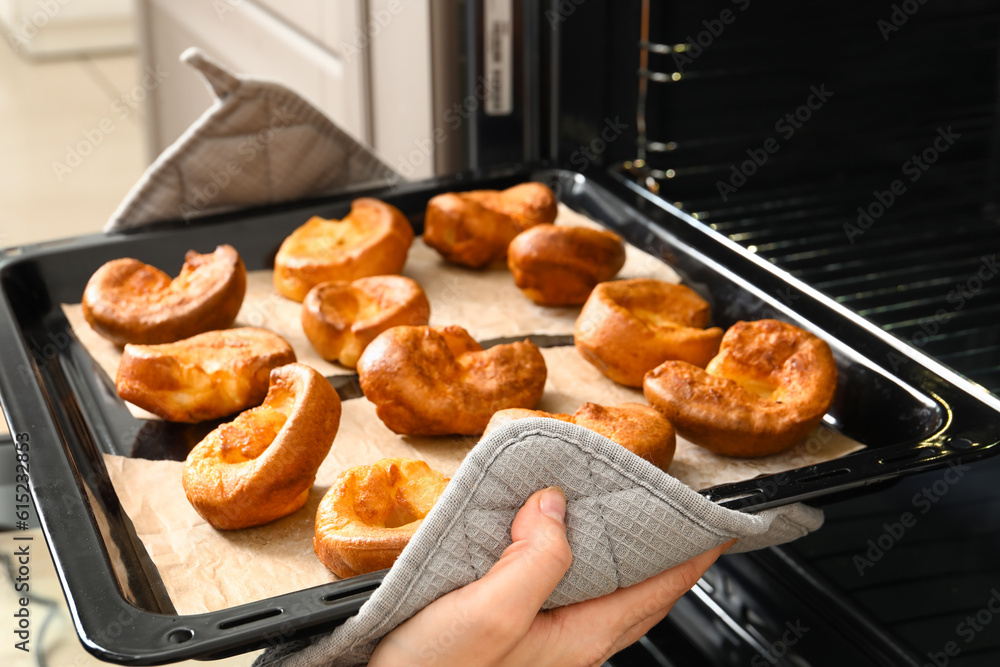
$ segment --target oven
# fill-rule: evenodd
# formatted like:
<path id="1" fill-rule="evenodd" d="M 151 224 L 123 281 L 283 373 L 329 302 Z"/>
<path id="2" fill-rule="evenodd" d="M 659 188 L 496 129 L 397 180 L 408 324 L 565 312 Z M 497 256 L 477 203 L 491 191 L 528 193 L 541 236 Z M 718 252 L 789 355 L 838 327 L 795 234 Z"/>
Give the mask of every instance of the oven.
<path id="1" fill-rule="evenodd" d="M 1000 224 L 998 220 L 1000 3 L 991 0 L 870 2 L 854 0 L 818 7 L 807 3 L 716 0 L 695 3 L 666 0 L 559 0 L 524 2 L 484 0 L 462 4 L 465 64 L 435 113 L 461 140 L 449 144 L 450 166 L 478 169 L 497 164 L 545 162 L 564 166 L 633 194 L 653 208 L 675 208 L 976 383 L 985 392 L 1000 393 Z M 610 662 L 614 665 L 1000 665 L 1000 495 L 995 482 L 1000 460 L 987 460 L 949 467 L 821 501 L 828 520 L 819 532 L 785 547 L 722 559 L 659 627 Z"/>
<path id="2" fill-rule="evenodd" d="M 919 379 L 910 362 L 921 358 L 929 389 L 947 393 L 948 367 L 972 381 L 985 397 L 1000 391 L 1000 279 L 997 210 L 997 102 L 1000 0 L 905 0 L 887 5 L 848 0 L 822 12 L 793 3 L 731 0 L 685 3 L 662 0 L 470 0 L 430 5 L 434 169 L 463 176 L 400 186 L 385 195 L 417 217 L 429 194 L 465 186 L 505 187 L 526 174 L 548 174 L 584 207 L 594 193 L 611 193 L 650 221 L 683 221 L 689 236 L 733 259 L 737 278 L 755 286 L 775 309 L 806 309 L 814 293 L 834 303 L 838 339 L 873 323 L 910 347 L 911 355 L 885 356 L 886 367 Z M 993 480 L 1000 463 L 981 442 L 951 438 L 947 465 L 933 465 L 934 445 L 882 457 L 879 466 L 928 470 L 899 480 L 896 473 L 835 481 L 844 491 L 818 499 L 828 518 L 823 530 L 790 545 L 722 559 L 653 632 L 609 661 L 611 665 L 992 665 L 1000 663 L 999 493 Z M 355 611 L 380 577 L 359 578 L 342 591 L 299 592 L 215 616 L 185 620 L 168 634 L 161 624 L 176 620 L 144 552 L 101 472 L 93 453 L 133 427 L 114 395 L 94 379 L 91 359 L 73 343 L 47 354 L 55 313 L 42 286 L 79 284 L 83 269 L 59 260 L 59 253 L 107 257 L 131 246 L 152 254 L 173 252 L 171 228 L 115 240 L 93 239 L 8 261 L 0 288 L 0 336 L 12 352 L 0 380 L 20 390 L 5 407 L 14 422 L 52 423 L 69 457 L 47 473 L 58 494 L 47 517 L 59 551 L 78 550 L 60 562 L 61 576 L 78 583 L 78 630 L 129 610 L 122 654 L 102 656 L 120 662 L 167 662 L 204 637 L 196 657 L 213 657 L 259 645 L 263 627 L 325 630 Z M 211 225 L 181 232 L 205 239 L 239 231 L 255 267 L 273 260 L 275 224 L 293 228 L 300 212 L 342 211 L 350 193 L 326 201 L 302 202 L 221 216 Z M 863 425 L 879 432 L 908 418 L 870 402 Z M 83 507 L 106 522 L 99 532 L 70 538 L 71 529 L 91 522 Z M 116 574 L 102 555 L 113 547 L 126 567 Z M 287 621 L 281 604 L 310 612 Z M 22 355 L 26 339 L 44 358 Z M 848 468 L 834 465 L 822 474 L 833 476 Z M 576 194 L 578 181 L 595 186 Z M 48 402 L 52 414 L 32 410 Z"/>

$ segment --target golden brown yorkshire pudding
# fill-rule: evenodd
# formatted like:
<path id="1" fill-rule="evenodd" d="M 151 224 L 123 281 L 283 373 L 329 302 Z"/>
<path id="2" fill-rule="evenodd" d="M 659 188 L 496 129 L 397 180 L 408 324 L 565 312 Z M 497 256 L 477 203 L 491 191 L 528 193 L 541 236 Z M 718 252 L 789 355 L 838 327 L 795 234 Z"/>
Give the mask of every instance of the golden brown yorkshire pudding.
<path id="1" fill-rule="evenodd" d="M 301 302 L 311 288 L 320 283 L 330 281 L 352 281 L 363 277 L 387 274 L 398 274 L 404 266 L 409 248 L 414 238 L 413 230 L 406 217 L 394 206 L 373 198 L 360 198 L 353 201 L 350 213 L 341 220 L 330 220 L 315 216 L 294 231 L 282 243 L 275 258 L 274 283 L 276 291 L 290 299 Z"/>
<path id="2" fill-rule="evenodd" d="M 693 442 L 716 453 L 730 456 L 759 457 L 777 453 L 797 443 L 818 425 L 832 402 L 837 382 L 836 364 L 829 347 L 823 340 L 795 326 L 774 320 L 735 323 L 724 335 L 719 353 L 704 370 L 683 361 L 668 361 L 647 373 L 643 385 L 646 399 L 670 420 L 679 433 Z"/>
<path id="3" fill-rule="evenodd" d="M 378 336 L 363 353 L 357 366 L 361 388 L 368 399 L 375 404 L 377 415 L 394 433 L 415 435 L 482 434 L 494 411 L 512 407 L 533 408 L 541 398 L 547 374 L 544 359 L 537 347 L 529 341 L 498 345 L 485 350 L 461 327 L 402 326 L 389 329 Z"/>
<path id="4" fill-rule="evenodd" d="M 547 306 L 578 305 L 584 303 L 596 285 L 613 277 L 625 263 L 625 248 L 621 237 L 610 231 L 570 226 L 538 225 L 520 234 L 510 243 L 508 250 L 508 266 L 514 277 L 515 283 L 529 299 L 540 305 Z"/>
<path id="5" fill-rule="evenodd" d="M 236 529 L 264 524 L 292 513 L 304 505 L 318 469 L 328 452 L 339 428 L 341 405 L 337 393 L 326 379 L 310 367 L 295 363 L 271 370 L 269 390 L 263 404 L 242 413 L 233 421 L 219 426 L 189 453 L 183 469 L 183 486 L 188 499 L 196 511 L 216 529 Z"/>
<path id="6" fill-rule="evenodd" d="M 469 191 L 462 194 L 467 198 L 513 219 L 521 232 L 535 225 L 554 221 L 558 212 L 557 201 L 553 192 L 548 186 L 540 182 L 528 182 L 513 186 L 502 191 L 490 190 Z"/>
<path id="7" fill-rule="evenodd" d="M 297 361 L 292 347 L 277 334 L 258 328 L 238 328 L 207 332 L 178 342 L 158 345 L 126 345 L 117 371 L 116 386 L 120 397 L 169 421 L 182 422 L 196 422 L 223 417 L 259 404 L 267 394 L 271 369 Z"/>
<path id="8" fill-rule="evenodd" d="M 623 385 L 641 387 L 645 373 L 667 360 L 681 360 L 703 368 L 718 351 L 723 332 L 720 328 L 703 329 L 710 321 L 710 305 L 692 290 L 684 286 L 650 279 L 633 279 L 600 283 L 593 291 L 581 311 L 574 328 L 574 343 L 580 354 L 609 378 Z"/>
<path id="9" fill-rule="evenodd" d="M 241 306 L 246 290 L 246 269 L 237 251 L 231 245 L 221 245 L 211 254 L 200 254 L 192 250 L 187 253 L 180 274 L 173 280 L 161 270 L 131 258 L 113 260 L 100 267 L 88 281 L 82 300 L 84 318 L 97 333 L 117 344 L 157 344 L 177 341 L 207 331 L 228 327 L 234 320 Z"/>
<path id="10" fill-rule="evenodd" d="M 354 467 L 341 474 L 321 501 L 316 515 L 314 549 L 321 562 L 338 577 L 345 578 L 391 567 L 444 490 L 449 480 L 422 461 L 399 458 L 381 459 L 372 465 Z"/>
<path id="11" fill-rule="evenodd" d="M 430 314 L 430 304 L 422 288 L 412 279 L 402 276 L 387 275 L 361 278 L 352 282 L 341 281 L 321 283 L 310 290 L 303 303 L 301 322 L 305 334 L 318 353 L 327 360 L 335 360 L 348 367 L 355 367 L 365 347 L 382 331 L 399 325 L 427 325 Z"/>
<path id="12" fill-rule="evenodd" d="M 508 422 L 529 417 L 547 417 L 575 424 L 593 431 L 621 445 L 633 453 L 647 460 L 662 470 L 667 471 L 673 458 L 676 446 L 676 437 L 672 425 L 661 413 L 649 406 L 631 402 L 627 402 L 614 407 L 608 407 L 592 403 L 585 403 L 572 415 L 516 408 L 501 410 L 495 413 L 489 423 L 483 437 Z"/>
<path id="13" fill-rule="evenodd" d="M 479 268 L 506 257 L 508 246 L 517 234 L 538 224 L 554 222 L 558 211 L 556 199 L 551 189 L 542 183 L 531 182 L 517 185 L 502 191 L 483 190 L 460 193 L 447 193 L 431 198 L 426 209 L 424 237 L 425 243 L 436 250 L 448 261 L 473 268 Z"/>

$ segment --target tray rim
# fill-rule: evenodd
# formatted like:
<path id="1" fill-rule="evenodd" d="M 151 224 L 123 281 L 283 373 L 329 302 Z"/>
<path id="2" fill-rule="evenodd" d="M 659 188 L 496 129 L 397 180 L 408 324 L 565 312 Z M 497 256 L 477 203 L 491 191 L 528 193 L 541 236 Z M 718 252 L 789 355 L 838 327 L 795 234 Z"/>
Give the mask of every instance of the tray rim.
<path id="1" fill-rule="evenodd" d="M 292 620 L 284 614 L 299 609 L 300 630 L 328 629 L 357 611 L 380 580 L 381 572 L 347 580 L 353 592 L 328 604 L 322 591 L 343 582 L 328 584 L 214 612 L 181 616 L 146 611 L 130 603 L 120 589 L 115 588 L 117 599 L 106 591 L 101 602 L 119 618 L 131 618 L 169 634 L 189 629 L 201 635 L 224 616 L 231 622 L 250 618 L 230 634 L 194 643 L 177 642 L 177 649 L 124 652 L 103 644 L 93 631 L 94 617 L 74 601 L 78 593 L 84 598 L 93 592 L 70 588 L 71 577 L 57 560 L 57 572 L 70 605 L 74 623 L 87 649 L 102 659 L 127 664 L 154 664 L 230 651 L 238 644 L 240 651 L 253 649 L 249 645 L 280 625 L 267 621 L 270 617 L 285 625 Z M 10 397 L 16 367 L 36 368 L 35 378 L 39 379 L 38 368 L 16 323 L 7 290 L 6 277 L 21 263 L 52 254 L 62 248 L 112 247 L 141 233 L 145 237 L 175 232 L 186 224 L 175 222 L 136 232 L 90 235 L 6 250 L 0 261 L 0 279 L 5 280 L 0 292 L 0 338 L 11 352 L 0 364 L 0 401 L 13 433 L 17 433 L 26 419 L 32 423 L 27 432 L 59 433 L 59 426 L 41 384 L 22 383 L 25 390 Z M 887 333 L 776 267 L 767 263 L 667 203 L 649 199 L 654 204 L 731 253 L 810 295 L 815 301 L 909 359 L 1000 414 L 1000 400 L 989 394 L 977 395 L 975 385 L 906 343 Z M 399 196 L 400 192 L 422 192 L 444 186 L 467 189 L 479 181 L 522 176 L 596 186 L 614 197 L 614 187 L 629 189 L 628 183 L 561 170 L 495 169 L 461 178 L 438 178 L 370 192 L 371 196 Z M 768 501 L 742 502 L 740 496 L 758 480 L 714 487 L 716 494 L 706 493 L 712 500 L 729 502 L 743 509 L 759 510 L 781 503 Z M 906 468 L 905 475 L 930 469 L 955 461 L 994 453 L 993 443 L 975 451 L 943 453 Z M 291 209 L 358 196 L 357 191 L 333 197 L 281 206 L 248 209 L 213 217 L 208 223 L 258 215 L 263 211 Z M 106 551 L 107 544 L 84 544 L 90 558 L 103 559 L 107 573 L 113 569 Z M 32 484 L 32 492 L 46 539 L 53 543 L 52 526 L 38 510 L 38 494 Z M 859 487 L 905 474 L 888 466 L 883 476 L 866 479 Z M 68 465 L 55 474 L 59 481 L 72 489 L 74 481 Z M 282 610 L 276 615 L 262 615 L 275 608 Z M 77 488 L 79 500 L 88 502 L 83 493 Z M 41 414 L 32 408 L 49 407 Z M 65 542 L 65 537 L 56 536 L 55 542 Z M 627 209 L 631 208 L 626 201 L 618 202 Z M 92 508 L 87 506 L 88 513 L 93 522 Z M 760 296 L 773 301 L 764 291 Z M 314 594 L 306 601 L 304 593 Z"/>

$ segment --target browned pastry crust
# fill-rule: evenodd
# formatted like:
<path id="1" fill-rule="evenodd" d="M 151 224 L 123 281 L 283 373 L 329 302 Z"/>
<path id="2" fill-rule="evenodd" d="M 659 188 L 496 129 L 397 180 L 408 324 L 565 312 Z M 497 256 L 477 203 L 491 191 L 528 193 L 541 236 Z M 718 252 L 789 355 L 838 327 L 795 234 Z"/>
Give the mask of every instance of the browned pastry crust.
<path id="1" fill-rule="evenodd" d="M 775 320 L 761 320 L 752 322 L 738 322 L 725 333 L 719 353 L 704 370 L 682 361 L 668 361 L 648 373 L 643 384 L 646 399 L 670 420 L 681 435 L 715 453 L 732 456 L 757 457 L 777 453 L 797 443 L 818 425 L 832 402 L 837 382 L 836 364 L 829 347 L 823 340 L 795 326 Z"/>
<path id="2" fill-rule="evenodd" d="M 389 329 L 378 336 L 363 353 L 357 366 L 361 388 L 368 399 L 375 404 L 377 415 L 395 433 L 416 435 L 481 434 L 495 411 L 512 407 L 535 408 L 542 395 L 546 378 L 545 361 L 537 347 L 529 341 L 498 345 L 485 350 L 461 327 L 402 326 Z"/>
<path id="3" fill-rule="evenodd" d="M 540 182 L 528 182 L 513 186 L 502 191 L 490 190 L 471 191 L 463 193 L 466 197 L 487 207 L 510 217 L 514 220 L 521 232 L 535 225 L 554 221 L 558 212 L 557 201 L 553 192 L 548 186 Z"/>
<path id="4" fill-rule="evenodd" d="M 552 191 L 542 183 L 531 182 L 517 185 L 502 191 L 483 190 L 460 193 L 447 193 L 434 197 L 428 203 L 425 218 L 424 242 L 451 262 L 474 268 L 479 268 L 506 258 L 508 246 L 517 234 L 538 224 L 554 222 L 558 211 L 556 199 Z"/>
<path id="5" fill-rule="evenodd" d="M 667 360 L 681 360 L 703 368 L 718 351 L 723 332 L 720 328 L 703 329 L 711 319 L 709 304 L 688 287 L 650 279 L 633 279 L 601 283 L 595 288 L 581 311 L 574 328 L 574 342 L 580 354 L 614 382 L 640 388 L 645 373 Z"/>
<path id="6" fill-rule="evenodd" d="M 539 225 L 517 236 L 510 244 L 508 250 L 508 266 L 514 277 L 515 283 L 529 299 L 540 305 L 549 306 L 578 305 L 584 303 L 596 285 L 614 277 L 625 263 L 625 248 L 621 237 L 610 231 L 571 226 Z"/>
<path id="7" fill-rule="evenodd" d="M 400 273 L 405 263 L 408 251 L 414 237 L 413 230 L 405 216 L 394 206 L 373 198 L 360 198 L 353 201 L 350 213 L 341 220 L 328 220 L 315 215 L 294 231 L 282 243 L 275 258 L 274 283 L 276 291 L 290 299 L 301 302 L 311 288 L 320 283 L 330 281 L 350 281 L 369 276 Z"/>
<path id="8" fill-rule="evenodd" d="M 649 406 L 631 402 L 627 402 L 614 407 L 608 407 L 592 403 L 585 403 L 572 415 L 524 409 L 508 409 L 495 412 L 488 425 L 484 437 L 507 422 L 530 417 L 548 417 L 575 424 L 600 434 L 621 445 L 633 453 L 647 460 L 662 470 L 667 471 L 675 453 L 676 437 L 672 425 L 661 413 Z"/>
<path id="9" fill-rule="evenodd" d="M 363 351 L 378 334 L 394 326 L 409 325 L 427 325 L 430 314 L 430 304 L 422 288 L 412 279 L 402 276 L 387 275 L 361 278 L 352 282 L 339 281 L 322 283 L 311 289 L 304 300 L 301 317 L 302 327 L 311 344 L 324 359 L 335 360 L 348 367 L 355 367 Z"/>
<path id="10" fill-rule="evenodd" d="M 449 480 L 422 461 L 398 458 L 380 460 L 371 465 L 352 468 L 341 474 L 321 501 L 316 515 L 314 549 L 321 562 L 338 577 L 345 578 L 391 567 L 444 490 Z"/>
<path id="11" fill-rule="evenodd" d="M 337 393 L 326 379 L 310 367 L 295 363 L 271 370 L 269 390 L 263 404 L 242 413 L 233 421 L 219 426 L 191 451 L 186 460 L 183 473 L 183 486 L 188 499 L 196 511 L 216 529 L 236 529 L 264 524 L 292 513 L 304 505 L 318 469 L 328 453 L 339 427 L 341 406 Z"/>
<path id="12" fill-rule="evenodd" d="M 238 328 L 207 332 L 178 342 L 157 345 L 126 345 L 117 371 L 116 386 L 120 397 L 169 421 L 182 422 L 196 422 L 223 417 L 259 404 L 268 392 L 270 370 L 296 361 L 292 347 L 277 334 L 258 328 Z"/>
<path id="13" fill-rule="evenodd" d="M 97 333 L 119 345 L 168 343 L 190 337 L 203 332 L 227 327 L 233 322 L 242 304 L 246 289 L 246 269 L 237 251 L 231 245 L 220 245 L 211 254 L 200 254 L 193 250 L 188 252 L 179 275 L 173 279 L 159 269 L 132 258 L 113 260 L 100 267 L 88 281 L 82 300 L 84 318 Z"/>

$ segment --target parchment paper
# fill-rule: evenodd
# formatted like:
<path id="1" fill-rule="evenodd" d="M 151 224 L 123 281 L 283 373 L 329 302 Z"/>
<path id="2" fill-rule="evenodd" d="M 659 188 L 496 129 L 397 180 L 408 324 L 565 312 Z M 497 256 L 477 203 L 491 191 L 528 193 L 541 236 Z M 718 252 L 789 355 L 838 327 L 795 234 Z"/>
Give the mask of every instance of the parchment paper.
<path id="1" fill-rule="evenodd" d="M 104 456 L 116 492 L 159 571 L 177 611 L 182 615 L 212 611 L 337 580 L 317 559 L 312 548 L 315 512 L 319 501 L 339 473 L 351 467 L 372 463 L 382 457 L 420 458 L 447 475 L 453 474 L 478 437 L 403 437 L 390 432 L 376 416 L 373 404 L 363 398 L 344 401 L 342 422 L 330 454 L 321 466 L 307 505 L 295 514 L 265 526 L 237 531 L 216 531 L 197 515 L 185 498 L 181 482 L 182 463 Z M 696 490 L 833 459 L 863 448 L 859 443 L 821 427 L 809 440 L 787 452 L 762 459 L 735 459 L 714 455 L 680 438 L 670 473 Z M 542 349 L 549 373 L 540 410 L 571 413 L 586 401 L 612 405 L 627 401 L 645 402 L 641 392 L 609 381 L 571 347 Z"/>
<path id="2" fill-rule="evenodd" d="M 548 308 L 536 305 L 525 297 L 515 285 L 508 269 L 502 263 L 483 270 L 471 270 L 445 262 L 440 255 L 417 238 L 411 248 L 403 273 L 418 282 L 426 293 L 431 305 L 431 325 L 457 324 L 468 330 L 472 337 L 481 341 L 508 336 L 525 336 L 531 334 L 570 335 L 581 307 Z M 301 325 L 301 305 L 278 294 L 273 288 L 273 272 L 269 270 L 247 272 L 247 296 L 233 326 L 251 326 L 265 328 L 282 336 L 294 349 L 298 361 L 311 366 L 326 376 L 352 374 L 354 370 L 324 360 L 317 354 L 303 332 Z M 76 336 L 111 379 L 115 379 L 121 356 L 121 349 L 95 332 L 85 321 L 80 304 L 62 304 L 62 309 Z M 661 260 L 631 245 L 626 245 L 626 262 L 618 278 L 646 277 L 677 283 L 680 277 Z M 561 204 L 556 224 L 602 228 L 598 224 Z M 146 419 L 159 419 L 155 415 L 128 403 L 133 416 Z"/>
<path id="3" fill-rule="evenodd" d="M 364 398 L 344 401 L 341 425 L 329 455 L 321 467 L 307 504 L 294 514 L 262 527 L 235 531 L 216 531 L 200 518 L 187 501 L 180 481 L 183 463 L 105 456 L 110 477 L 124 508 L 158 570 L 179 614 L 192 614 L 218 610 L 336 580 L 316 558 L 312 546 L 315 511 L 321 497 L 341 471 L 386 457 L 420 458 L 447 475 L 453 474 L 478 437 L 400 437 L 388 430 L 376 416 L 374 406 Z M 412 246 L 403 272 L 421 284 L 431 302 L 431 325 L 460 324 L 477 340 L 534 334 L 571 335 L 580 308 L 546 308 L 534 305 L 515 286 L 508 270 L 503 264 L 479 271 L 450 265 L 418 238 Z M 822 428 L 812 438 L 788 452 L 763 459 L 744 460 L 719 457 L 680 439 L 670 472 L 696 490 L 828 460 L 861 449 L 862 445 Z M 627 401 L 645 402 L 640 390 L 623 387 L 605 378 L 571 347 L 543 349 L 549 374 L 540 410 L 571 413 L 586 401 L 612 405 Z M 273 288 L 271 271 L 249 272 L 247 294 L 235 326 L 256 326 L 272 330 L 290 342 L 300 360 L 329 377 L 354 371 L 320 359 L 304 336 L 300 322 L 301 305 L 278 295 Z M 112 379 L 116 376 L 121 354 L 117 347 L 94 333 L 83 318 L 79 303 L 62 305 L 76 336 Z M 679 276 L 659 259 L 628 245 L 621 278 L 646 277 L 679 283 Z M 560 205 L 558 224 L 600 226 Z M 136 417 L 156 418 L 132 405 Z"/>

